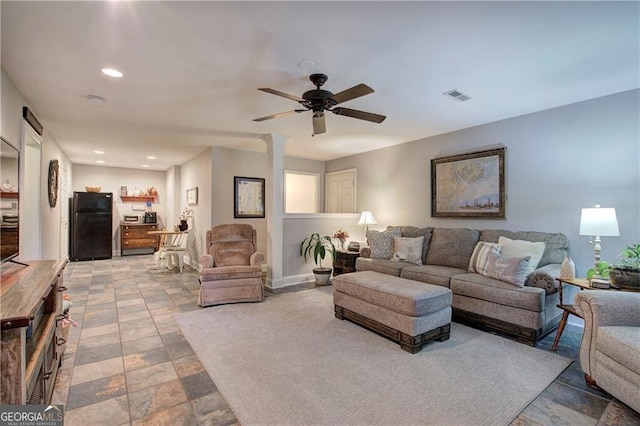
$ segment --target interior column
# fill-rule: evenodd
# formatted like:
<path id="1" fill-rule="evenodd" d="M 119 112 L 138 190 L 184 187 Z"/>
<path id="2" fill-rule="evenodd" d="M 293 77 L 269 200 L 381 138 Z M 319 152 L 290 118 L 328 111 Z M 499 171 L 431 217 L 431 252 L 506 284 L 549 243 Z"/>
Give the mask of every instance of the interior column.
<path id="1" fill-rule="evenodd" d="M 266 193 L 267 247 L 267 271 L 266 286 L 270 288 L 282 287 L 283 269 L 283 208 L 284 186 L 284 147 L 287 137 L 283 135 L 275 134 L 268 134 L 261 138 L 267 143 L 268 161 L 268 175 Z"/>

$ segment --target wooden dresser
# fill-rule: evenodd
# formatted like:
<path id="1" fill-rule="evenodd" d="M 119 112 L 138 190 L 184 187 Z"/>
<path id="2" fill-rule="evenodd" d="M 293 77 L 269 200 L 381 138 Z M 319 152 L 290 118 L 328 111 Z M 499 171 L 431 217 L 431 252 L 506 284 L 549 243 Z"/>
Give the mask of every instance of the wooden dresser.
<path id="1" fill-rule="evenodd" d="M 2 264 L 0 315 L 1 319 L 0 368 L 2 375 L 0 387 L 0 405 L 46 404 L 50 402 L 56 377 L 66 342 L 62 335 L 61 323 L 64 318 L 62 307 L 62 292 L 67 289 L 63 286 L 63 271 L 68 259 L 59 260 L 30 261 L 27 266 L 8 263 Z"/>
<path id="2" fill-rule="evenodd" d="M 153 253 L 158 249 L 159 243 L 159 236 L 149 235 L 148 232 L 158 230 L 158 224 L 138 223 L 126 223 L 122 222 L 120 227 L 121 235 L 121 256 L 136 254 L 146 254 Z"/>

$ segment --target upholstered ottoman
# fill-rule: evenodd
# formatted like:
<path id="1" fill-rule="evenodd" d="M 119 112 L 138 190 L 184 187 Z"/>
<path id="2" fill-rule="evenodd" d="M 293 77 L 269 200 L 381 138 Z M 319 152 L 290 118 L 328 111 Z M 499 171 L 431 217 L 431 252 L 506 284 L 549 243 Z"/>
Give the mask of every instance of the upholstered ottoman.
<path id="1" fill-rule="evenodd" d="M 448 288 L 423 283 L 371 271 L 362 271 L 353 273 L 343 274 L 333 278 L 335 316 L 339 319 L 346 319 L 399 343 L 402 349 L 411 353 L 418 353 L 426 343 L 432 340 L 444 341 L 449 339 L 450 332 L 452 293 Z"/>

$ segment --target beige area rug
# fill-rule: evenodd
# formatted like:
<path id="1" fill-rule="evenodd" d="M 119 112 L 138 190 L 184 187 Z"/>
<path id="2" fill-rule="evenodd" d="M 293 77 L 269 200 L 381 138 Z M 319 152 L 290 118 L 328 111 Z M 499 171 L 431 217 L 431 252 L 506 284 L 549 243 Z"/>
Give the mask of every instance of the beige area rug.
<path id="1" fill-rule="evenodd" d="M 508 424 L 571 363 L 569 359 L 461 325 L 453 322 L 450 341 L 429 343 L 421 352 L 413 355 L 401 350 L 399 345 L 347 321 L 334 318 L 331 287 L 273 296 L 260 303 L 215 306 L 175 316 L 179 326 L 204 366 L 242 425 L 493 425 Z"/>

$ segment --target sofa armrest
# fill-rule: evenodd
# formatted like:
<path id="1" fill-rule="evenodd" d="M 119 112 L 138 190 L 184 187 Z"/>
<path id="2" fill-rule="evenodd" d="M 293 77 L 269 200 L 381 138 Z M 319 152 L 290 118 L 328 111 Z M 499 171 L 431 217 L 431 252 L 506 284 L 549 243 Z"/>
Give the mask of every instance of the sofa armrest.
<path id="1" fill-rule="evenodd" d="M 549 295 L 558 292 L 559 282 L 555 279 L 561 275 L 561 265 L 557 264 L 549 264 L 537 269 L 526 277 L 525 286 L 535 287 L 544 289 L 546 294 Z"/>
<path id="2" fill-rule="evenodd" d="M 580 351 L 580 360 L 583 371 L 588 375 L 593 376 L 592 372 L 598 334 L 598 328 L 602 326 L 640 326 L 640 293 L 636 293 L 602 290 L 585 290 L 577 293 L 574 299 L 574 307 L 577 312 L 584 320 L 585 326 Z"/>
<path id="3" fill-rule="evenodd" d="M 251 255 L 250 260 L 250 265 L 253 266 L 261 266 L 264 259 L 264 254 L 260 252 L 255 252 Z"/>
<path id="4" fill-rule="evenodd" d="M 371 256 L 371 250 L 369 246 L 364 246 L 360 248 L 359 253 L 360 251 L 360 256 L 366 258 L 370 258 Z"/>
<path id="5" fill-rule="evenodd" d="M 213 256 L 209 254 L 205 254 L 201 256 L 200 261 L 201 264 L 203 269 L 205 268 L 209 268 L 213 267 L 214 259 L 213 261 Z"/>

